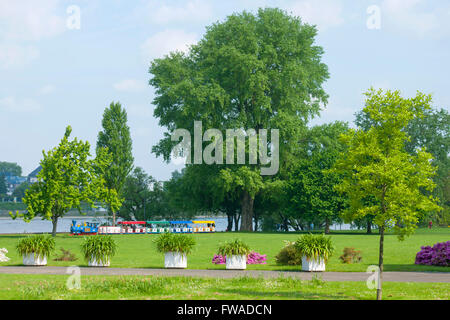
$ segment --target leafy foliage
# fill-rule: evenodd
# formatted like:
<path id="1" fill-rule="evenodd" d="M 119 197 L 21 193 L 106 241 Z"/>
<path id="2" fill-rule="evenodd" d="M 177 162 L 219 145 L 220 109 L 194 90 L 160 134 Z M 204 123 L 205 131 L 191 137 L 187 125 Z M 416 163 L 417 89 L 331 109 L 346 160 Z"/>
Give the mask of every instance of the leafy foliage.
<path id="1" fill-rule="evenodd" d="M 54 251 L 55 247 L 55 241 L 53 237 L 46 235 L 39 234 L 37 235 L 29 236 L 25 238 L 20 239 L 16 247 L 17 251 L 20 255 L 27 255 L 33 253 L 37 256 L 44 257 L 49 257 L 52 252 Z"/>
<path id="2" fill-rule="evenodd" d="M 53 226 L 53 236 L 56 236 L 56 226 L 58 219 L 74 207 L 81 213 L 81 207 L 83 203 L 95 208 L 95 201 L 106 203 L 117 209 L 121 204 L 116 191 L 106 187 L 103 177 L 105 170 L 111 163 L 111 156 L 102 148 L 95 159 L 87 159 L 90 155 L 90 143 L 81 141 L 76 138 L 69 142 L 69 138 L 72 130 L 69 125 L 63 138 L 58 146 L 47 152 L 43 152 L 43 158 L 40 163 L 43 169 L 37 175 L 38 181 L 32 185 L 26 192 L 23 201 L 27 206 L 26 214 L 10 213 L 12 218 L 22 217 L 27 222 L 32 220 L 35 216 L 39 215 L 48 220 L 52 220 Z"/>
<path id="3" fill-rule="evenodd" d="M 339 257 L 342 262 L 348 264 L 361 262 L 362 258 L 361 256 L 361 252 L 362 251 L 356 250 L 353 248 L 346 247 L 343 251 L 343 254 Z"/>
<path id="4" fill-rule="evenodd" d="M 331 237 L 326 237 L 322 235 L 304 234 L 295 242 L 294 246 L 301 254 L 309 258 L 316 259 L 322 257 L 326 262 L 332 254 L 334 250 L 334 246 L 333 246 L 331 241 Z"/>
<path id="5" fill-rule="evenodd" d="M 372 89 L 366 93 L 367 98 L 364 110 L 369 114 L 373 124 L 369 130 L 355 129 L 341 137 L 349 147 L 348 152 L 343 152 L 336 164 L 336 170 L 343 174 L 343 181 L 335 188 L 349 197 L 349 206 L 344 212 L 344 218 L 348 221 L 361 218 L 369 214 L 374 217 L 374 222 L 381 228 L 393 228 L 398 234 L 400 239 L 414 231 L 420 218 L 425 212 L 440 209 L 434 196 L 423 194 L 422 189 L 430 192 L 436 187 L 431 179 L 437 170 L 430 164 L 432 157 L 429 153 L 422 149 L 417 150 L 415 156 L 405 152 L 405 143 L 409 139 L 404 129 L 413 118 L 422 116 L 424 111 L 430 108 L 431 97 L 418 92 L 415 97 L 408 99 L 401 98 L 399 91 L 376 91 Z"/>
<path id="6" fill-rule="evenodd" d="M 106 263 L 116 254 L 117 249 L 117 245 L 115 241 L 111 236 L 105 235 L 95 235 L 93 236 L 86 236 L 83 241 L 81 245 L 81 249 L 83 254 L 86 261 L 90 261 L 94 258 L 97 262 Z"/>
<path id="7" fill-rule="evenodd" d="M 52 260 L 57 261 L 75 261 L 79 259 L 75 257 L 77 256 L 68 249 L 67 250 L 61 247 L 60 249 L 61 253 L 61 254 Z"/>
<path id="8" fill-rule="evenodd" d="M 22 168 L 17 163 L 5 162 L 1 162 L 0 160 L 0 176 L 2 175 L 6 175 L 21 176 L 22 174 Z"/>
<path id="9" fill-rule="evenodd" d="M 236 255 L 248 255 L 251 251 L 250 247 L 240 239 L 236 239 L 225 243 L 219 246 L 218 250 L 218 254 L 221 255 L 225 256 Z"/>
<path id="10" fill-rule="evenodd" d="M 155 241 L 158 251 L 162 253 L 173 252 L 177 252 L 187 254 L 191 253 L 192 250 L 196 243 L 195 239 L 192 236 L 184 234 L 164 233 L 159 235 Z"/>
<path id="11" fill-rule="evenodd" d="M 295 246 L 295 242 L 287 242 L 286 244 L 275 257 L 276 263 L 280 265 L 301 265 L 302 263 L 302 254 L 297 250 Z"/>
<path id="12" fill-rule="evenodd" d="M 324 82 L 329 76 L 327 66 L 320 61 L 324 50 L 313 43 L 317 32 L 315 27 L 301 22 L 299 18 L 290 16 L 281 9 L 259 9 L 256 15 L 246 12 L 231 15 L 223 22 L 207 27 L 204 37 L 185 54 L 180 52 L 171 53 L 163 58 L 154 60 L 149 70 L 153 77 L 150 81 L 156 92 L 154 114 L 159 120 L 160 125 L 168 128 L 163 139 L 151 149 L 158 156 L 163 156 L 167 162 L 171 157 L 172 148 L 179 142 L 171 141 L 171 134 L 178 128 L 185 128 L 193 137 L 194 133 L 193 120 L 202 121 L 203 130 L 215 128 L 223 132 L 227 129 L 241 128 L 248 129 L 280 129 L 280 158 L 283 166 L 293 158 L 289 156 L 295 144 L 290 142 L 298 140 L 310 119 L 319 113 L 321 103 L 326 103 L 328 97 L 322 86 Z M 241 206 L 241 230 L 252 231 L 253 207 L 255 197 L 261 190 L 264 182 L 260 175 L 261 164 L 231 165 L 224 166 L 222 161 L 215 165 L 219 168 L 214 172 L 216 188 L 223 190 L 222 199 L 231 199 L 230 195 L 236 194 Z M 208 142 L 204 142 L 202 147 L 208 146 Z"/>

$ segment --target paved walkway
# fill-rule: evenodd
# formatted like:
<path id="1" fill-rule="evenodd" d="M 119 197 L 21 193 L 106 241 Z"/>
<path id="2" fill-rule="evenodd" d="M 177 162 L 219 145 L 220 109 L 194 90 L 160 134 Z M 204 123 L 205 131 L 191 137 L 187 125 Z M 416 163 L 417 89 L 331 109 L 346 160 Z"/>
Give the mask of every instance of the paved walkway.
<path id="1" fill-rule="evenodd" d="M 203 270 L 181 269 L 163 269 L 129 268 L 110 268 L 80 267 L 81 275 L 141 275 L 170 276 L 212 277 L 215 278 L 230 278 L 246 276 L 251 277 L 275 278 L 281 276 L 297 278 L 303 280 L 311 280 L 314 274 L 319 275 L 324 281 L 366 281 L 370 275 L 364 272 L 318 272 L 280 271 L 247 270 L 243 271 L 233 270 Z M 440 272 L 383 272 L 383 281 L 408 282 L 437 282 L 450 283 L 450 273 Z M 67 267 L 43 266 L 39 267 L 27 266 L 1 266 L 0 273 L 7 274 L 58 274 L 62 275 L 66 274 Z"/>

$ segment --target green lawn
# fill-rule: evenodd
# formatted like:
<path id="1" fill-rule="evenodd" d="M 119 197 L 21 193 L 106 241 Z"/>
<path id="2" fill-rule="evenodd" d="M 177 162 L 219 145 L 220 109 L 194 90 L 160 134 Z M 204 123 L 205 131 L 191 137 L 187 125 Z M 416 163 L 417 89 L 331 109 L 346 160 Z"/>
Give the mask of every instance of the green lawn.
<path id="1" fill-rule="evenodd" d="M 188 269 L 224 269 L 225 265 L 212 265 L 211 260 L 217 249 L 219 243 L 235 238 L 240 238 L 249 244 L 251 248 L 263 254 L 267 254 L 267 265 L 249 265 L 247 269 L 286 270 L 298 270 L 300 266 L 280 266 L 275 264 L 275 256 L 283 246 L 283 240 L 296 240 L 300 234 L 286 233 L 216 233 L 214 234 L 193 234 L 197 241 L 197 245 L 193 252 L 188 258 Z M 421 228 L 412 236 L 407 238 L 403 241 L 399 241 L 395 235 L 388 234 L 385 238 L 385 271 L 440 271 L 450 272 L 450 267 L 423 266 L 414 264 L 415 256 L 422 246 L 450 240 L 450 228 L 435 228 L 431 230 Z M 336 232 L 331 235 L 336 251 L 327 265 L 327 271 L 366 271 L 367 266 L 378 264 L 378 254 L 379 238 L 378 234 L 368 235 L 357 232 Z M 114 236 L 118 244 L 118 252 L 111 262 L 111 267 L 164 268 L 164 256 L 156 251 L 153 241 L 158 235 L 148 235 L 118 235 Z M 54 266 L 66 266 L 73 265 L 86 266 L 86 262 L 82 258 L 80 249 L 81 237 L 66 235 L 57 235 L 56 240 L 56 246 L 57 250 L 48 264 Z M 22 265 L 22 258 L 15 252 L 15 247 L 18 241 L 24 235 L 0 235 L 0 248 L 6 247 L 9 251 L 7 256 L 12 259 L 8 262 L 0 265 Z M 352 247 L 362 251 L 363 261 L 358 264 L 342 264 L 339 259 L 344 247 Z M 59 247 L 72 250 L 79 259 L 74 262 L 59 262 L 51 260 L 59 253 Z"/>
<path id="2" fill-rule="evenodd" d="M 181 300 L 242 299 L 248 300 L 271 299 L 296 299 L 319 300 L 329 299 L 338 300 L 344 299 L 359 300 L 376 299 L 376 290 L 369 290 L 364 282 L 325 282 L 318 279 L 310 281 L 305 281 L 289 278 L 266 279 L 260 278 L 245 278 L 225 279 L 178 277 L 134 276 L 81 276 L 81 289 L 72 290 L 66 289 L 66 282 L 69 276 L 59 275 L 14 275 L 0 274 L 0 299 L 43 299 L 47 300 L 54 299 L 116 299 L 156 299 L 160 300 L 177 299 Z M 383 287 L 383 299 L 388 300 L 416 299 L 439 300 L 450 300 L 450 283 L 410 283 L 384 282 Z"/>

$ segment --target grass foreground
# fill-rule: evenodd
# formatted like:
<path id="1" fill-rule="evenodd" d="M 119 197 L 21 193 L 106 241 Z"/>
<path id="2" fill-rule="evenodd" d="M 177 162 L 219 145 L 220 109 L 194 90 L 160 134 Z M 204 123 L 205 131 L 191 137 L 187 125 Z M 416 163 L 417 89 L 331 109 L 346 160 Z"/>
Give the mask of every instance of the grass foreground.
<path id="1" fill-rule="evenodd" d="M 220 233 L 210 234 L 194 234 L 193 236 L 197 242 L 192 253 L 188 257 L 188 269 L 225 269 L 225 265 L 214 265 L 211 261 L 220 244 L 232 239 L 238 238 L 244 241 L 254 250 L 267 256 L 267 264 L 261 265 L 248 265 L 248 270 L 300 270 L 301 266 L 284 266 L 276 264 L 275 257 L 284 245 L 283 240 L 295 241 L 300 235 L 293 233 Z M 386 234 L 385 239 L 384 271 L 429 271 L 450 272 L 450 267 L 428 266 L 414 264 L 416 254 L 422 246 L 450 240 L 450 228 L 435 228 L 431 229 L 418 229 L 415 234 L 400 242 L 395 234 Z M 357 232 L 336 232 L 330 234 L 335 250 L 326 267 L 328 271 L 355 271 L 366 272 L 368 265 L 378 265 L 379 236 L 375 233 L 371 235 Z M 145 234 L 143 235 L 117 235 L 113 236 L 118 245 L 117 255 L 111 260 L 111 267 L 134 268 L 164 268 L 164 255 L 157 252 L 154 240 L 159 235 Z M 88 266 L 83 259 L 80 247 L 83 237 L 64 234 L 58 234 L 56 238 L 56 251 L 48 261 L 48 266 Z M 7 255 L 11 260 L 7 262 L 0 262 L 0 266 L 7 265 L 22 265 L 22 258 L 16 251 L 16 246 L 19 240 L 27 235 L 12 234 L 10 235 L 0 235 L 0 248 L 7 248 L 9 252 Z M 353 264 L 343 264 L 339 258 L 345 247 L 352 247 L 362 252 L 362 262 Z M 60 254 L 59 248 L 61 247 L 75 253 L 77 261 L 54 261 L 53 259 Z"/>
<path id="2" fill-rule="evenodd" d="M 168 300 L 288 300 L 374 300 L 376 296 L 376 290 L 368 289 L 365 282 L 326 282 L 318 278 L 308 281 L 282 277 L 274 279 L 255 278 L 245 277 L 230 279 L 224 279 L 189 277 L 133 276 L 81 276 L 81 288 L 69 290 L 66 285 L 70 276 L 58 275 L 22 275 L 0 274 L 0 299 L 16 300 L 97 300 L 122 299 L 139 300 L 143 299 Z M 383 300 L 450 300 L 450 283 L 412 283 L 384 282 L 383 287 Z"/>

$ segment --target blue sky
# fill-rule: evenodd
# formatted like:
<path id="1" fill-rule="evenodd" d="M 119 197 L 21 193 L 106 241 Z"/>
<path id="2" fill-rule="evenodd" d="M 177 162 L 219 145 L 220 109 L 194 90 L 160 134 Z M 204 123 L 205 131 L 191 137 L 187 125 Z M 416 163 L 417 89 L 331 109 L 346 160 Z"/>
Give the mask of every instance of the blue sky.
<path id="1" fill-rule="evenodd" d="M 336 120 L 353 121 L 355 112 L 363 107 L 363 93 L 371 86 L 387 89 L 400 89 L 405 96 L 412 96 L 417 90 L 433 94 L 435 106 L 448 109 L 450 105 L 449 75 L 450 71 L 450 1 L 400 0 L 341 1 L 337 0 L 229 1 L 193 0 L 181 1 L 164 1 L 142 0 L 138 1 L 52 0 L 0 0 L 0 161 L 18 162 L 26 175 L 37 166 L 44 150 L 48 150 L 58 144 L 68 124 L 73 127 L 73 136 L 90 141 L 93 153 L 104 109 L 113 101 L 119 101 L 127 109 L 133 142 L 135 163 L 157 179 L 164 180 L 169 178 L 172 171 L 182 167 L 166 163 L 149 152 L 162 136 L 163 130 L 153 116 L 153 89 L 147 84 L 149 79 L 148 67 L 151 60 L 174 50 L 183 50 L 201 38 L 206 26 L 225 19 L 227 15 L 244 10 L 255 11 L 259 7 L 279 7 L 319 27 L 317 42 L 326 51 L 323 60 L 329 67 L 330 77 L 325 86 L 330 98 L 320 118 L 313 120 L 312 124 L 320 124 Z M 74 5 L 80 12 L 79 29 L 69 26 L 77 12 L 69 9 Z M 368 28 L 367 21 L 373 21 L 375 11 L 379 13 L 379 29 Z"/>

